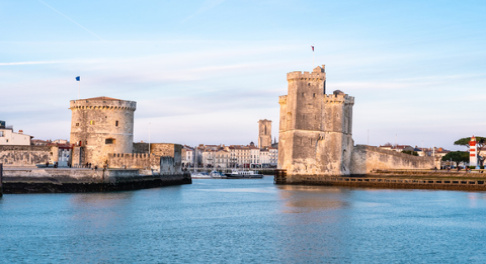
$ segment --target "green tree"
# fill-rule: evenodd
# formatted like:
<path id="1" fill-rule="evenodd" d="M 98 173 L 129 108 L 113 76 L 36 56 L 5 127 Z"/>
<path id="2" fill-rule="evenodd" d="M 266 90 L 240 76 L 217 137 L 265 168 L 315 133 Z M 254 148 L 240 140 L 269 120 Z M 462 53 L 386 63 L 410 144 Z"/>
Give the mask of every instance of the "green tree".
<path id="1" fill-rule="evenodd" d="M 418 156 L 418 153 L 416 151 L 404 150 L 403 149 L 402 153 L 409 154 L 409 155 Z"/>
<path id="2" fill-rule="evenodd" d="M 455 152 L 450 152 L 446 154 L 446 155 L 442 157 L 442 161 L 447 161 L 451 160 L 458 163 L 461 162 L 468 162 L 469 160 L 469 154 L 468 152 L 460 151 L 453 151 Z"/>

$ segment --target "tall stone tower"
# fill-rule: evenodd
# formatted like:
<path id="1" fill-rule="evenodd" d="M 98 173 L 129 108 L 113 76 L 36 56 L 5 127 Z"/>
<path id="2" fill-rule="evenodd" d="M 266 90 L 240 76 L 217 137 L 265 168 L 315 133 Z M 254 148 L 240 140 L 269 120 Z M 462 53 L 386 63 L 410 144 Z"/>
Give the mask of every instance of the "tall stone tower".
<path id="1" fill-rule="evenodd" d="M 106 164 L 110 153 L 132 153 L 133 149 L 134 113 L 136 109 L 136 102 L 132 101 L 127 101 L 106 97 L 98 97 L 94 98 L 84 99 L 70 101 L 70 108 L 72 112 L 72 116 L 70 140 L 71 144 L 75 144 L 72 161 L 72 165 L 83 165 L 87 163 L 101 167 Z"/>
<path id="2" fill-rule="evenodd" d="M 270 120 L 264 119 L 258 121 L 259 125 L 259 129 L 258 146 L 261 149 L 267 147 L 271 147 L 272 143 L 271 130 L 271 125 L 272 121 Z"/>
<path id="3" fill-rule="evenodd" d="M 287 74 L 288 86 L 288 95 L 280 96 L 279 100 L 280 106 L 279 157 L 278 164 L 280 169 L 287 170 L 287 182 L 298 181 L 298 177 L 314 175 L 349 175 L 351 155 L 354 143 L 352 139 L 352 109 L 355 99 L 340 91 L 336 91 L 332 94 L 326 94 L 326 80 L 325 65 L 317 67 L 311 72 L 292 72 Z"/>

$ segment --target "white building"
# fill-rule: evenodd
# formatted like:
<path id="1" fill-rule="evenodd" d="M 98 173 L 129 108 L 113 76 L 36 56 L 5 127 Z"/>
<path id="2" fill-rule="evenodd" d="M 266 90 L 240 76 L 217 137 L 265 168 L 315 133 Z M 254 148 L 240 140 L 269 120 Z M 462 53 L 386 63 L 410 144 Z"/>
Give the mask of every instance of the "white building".
<path id="1" fill-rule="evenodd" d="M 184 168 L 193 167 L 195 160 L 195 153 L 194 148 L 184 145 L 181 152 L 181 159 L 182 167 Z"/>
<path id="2" fill-rule="evenodd" d="M 31 140 L 33 137 L 22 133 L 24 132 L 21 130 L 17 133 L 13 131 L 13 127 L 6 127 L 4 121 L 0 121 L 0 145 L 31 145 Z"/>

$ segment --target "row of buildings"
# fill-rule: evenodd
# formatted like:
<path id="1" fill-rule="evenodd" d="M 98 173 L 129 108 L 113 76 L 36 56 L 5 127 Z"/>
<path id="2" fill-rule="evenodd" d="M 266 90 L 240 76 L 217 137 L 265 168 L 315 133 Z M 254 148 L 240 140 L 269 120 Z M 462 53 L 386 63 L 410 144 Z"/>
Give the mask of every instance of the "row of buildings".
<path id="1" fill-rule="evenodd" d="M 278 160 L 278 148 L 275 144 L 261 148 L 257 147 L 252 141 L 249 145 L 231 145 L 227 146 L 223 145 L 205 145 L 201 144 L 197 147 L 183 146 L 182 153 L 182 166 L 185 168 L 191 168 L 195 167 L 200 168 L 216 168 L 220 169 L 233 168 L 276 168 Z"/>
<path id="2" fill-rule="evenodd" d="M 271 131 L 272 121 L 264 119 L 258 121 L 258 127 L 259 133 L 257 146 L 252 142 L 248 145 L 207 145 L 201 144 L 197 147 L 183 146 L 182 153 L 182 166 L 185 168 L 214 168 L 218 169 L 237 168 L 276 168 L 278 161 L 278 144 L 275 139 L 272 144 L 272 135 Z"/>

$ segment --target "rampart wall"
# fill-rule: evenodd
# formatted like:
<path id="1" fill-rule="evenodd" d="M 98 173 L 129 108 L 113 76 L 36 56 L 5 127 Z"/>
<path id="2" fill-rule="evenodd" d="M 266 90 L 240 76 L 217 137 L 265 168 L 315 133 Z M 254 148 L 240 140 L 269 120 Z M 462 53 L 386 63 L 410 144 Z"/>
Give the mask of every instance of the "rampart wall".
<path id="1" fill-rule="evenodd" d="M 150 155 L 147 153 L 113 153 L 108 155 L 108 168 L 134 169 L 158 169 L 160 162 L 160 158 L 154 155 Z"/>
<path id="2" fill-rule="evenodd" d="M 362 145 L 356 145 L 353 150 L 351 160 L 351 175 L 363 175 L 371 173 L 374 170 L 401 169 L 432 169 L 435 165 L 433 157 L 420 157 L 393 151 L 381 149 L 377 147 Z"/>
<path id="3" fill-rule="evenodd" d="M 134 153 L 148 153 L 150 149 L 150 153 L 155 156 L 159 158 L 164 157 L 172 157 L 173 161 L 174 171 L 182 171 L 182 145 L 178 144 L 168 143 L 150 143 L 150 148 L 149 147 L 149 143 L 134 143 L 133 145 Z M 161 174 L 164 169 L 160 169 Z"/>
<path id="4" fill-rule="evenodd" d="M 4 167 L 13 167 L 34 166 L 37 164 L 44 164 L 48 162 L 52 163 L 57 161 L 58 157 L 58 147 L 52 146 L 34 146 L 14 145 L 9 146 L 0 146 L 0 163 L 4 163 Z"/>

